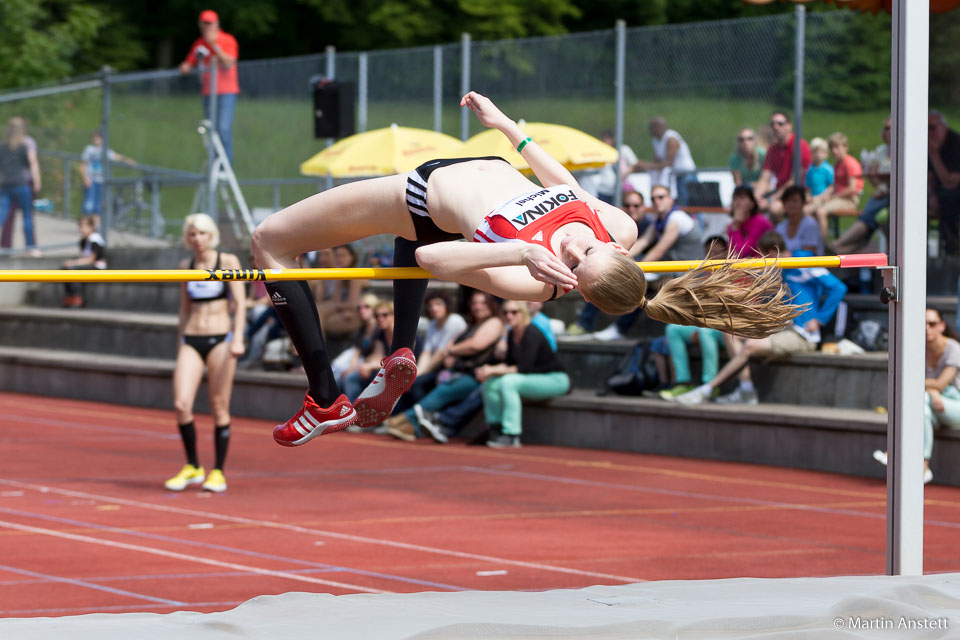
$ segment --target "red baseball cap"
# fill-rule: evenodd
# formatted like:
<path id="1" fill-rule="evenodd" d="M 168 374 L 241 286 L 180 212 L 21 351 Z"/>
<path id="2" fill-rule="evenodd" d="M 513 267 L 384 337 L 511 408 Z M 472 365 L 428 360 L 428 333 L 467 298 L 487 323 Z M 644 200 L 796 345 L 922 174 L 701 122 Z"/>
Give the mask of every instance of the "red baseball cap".
<path id="1" fill-rule="evenodd" d="M 219 23 L 219 19 L 218 15 L 215 11 L 209 10 L 205 10 L 200 13 L 199 20 L 201 22 L 215 23 Z"/>

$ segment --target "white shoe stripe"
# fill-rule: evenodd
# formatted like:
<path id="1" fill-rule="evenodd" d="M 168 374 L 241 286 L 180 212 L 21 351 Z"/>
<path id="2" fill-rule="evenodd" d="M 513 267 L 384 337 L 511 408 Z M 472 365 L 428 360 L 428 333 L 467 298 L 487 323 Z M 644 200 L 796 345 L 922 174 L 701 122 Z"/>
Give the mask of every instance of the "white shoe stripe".
<path id="1" fill-rule="evenodd" d="M 308 412 L 305 411 L 302 418 L 305 419 L 304 423 L 312 432 L 312 429 L 322 424 Z"/>
<path id="2" fill-rule="evenodd" d="M 310 434 L 314 428 L 302 417 L 297 421 L 293 422 L 292 425 L 298 432 L 305 436 Z"/>

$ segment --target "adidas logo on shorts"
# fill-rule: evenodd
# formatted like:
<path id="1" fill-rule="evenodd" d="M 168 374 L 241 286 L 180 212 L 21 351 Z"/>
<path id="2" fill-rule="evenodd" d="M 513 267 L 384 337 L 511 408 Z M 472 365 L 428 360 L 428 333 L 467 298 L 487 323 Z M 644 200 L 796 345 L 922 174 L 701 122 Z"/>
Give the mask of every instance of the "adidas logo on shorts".
<path id="1" fill-rule="evenodd" d="M 271 300 L 274 305 L 286 305 L 287 303 L 286 299 L 278 292 L 274 292 L 271 297 Z"/>

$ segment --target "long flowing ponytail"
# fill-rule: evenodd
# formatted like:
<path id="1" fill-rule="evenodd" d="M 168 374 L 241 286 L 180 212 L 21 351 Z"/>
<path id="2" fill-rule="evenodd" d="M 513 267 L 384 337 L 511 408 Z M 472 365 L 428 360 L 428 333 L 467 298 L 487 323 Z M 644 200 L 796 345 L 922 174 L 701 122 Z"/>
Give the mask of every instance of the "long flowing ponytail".
<path id="1" fill-rule="evenodd" d="M 763 338 L 789 328 L 792 320 L 803 312 L 804 307 L 790 303 L 788 290 L 783 283 L 780 269 L 771 263 L 760 270 L 742 268 L 742 260 L 733 258 L 719 267 L 706 266 L 706 261 L 680 277 L 667 281 L 652 300 L 645 300 L 646 282 L 643 273 L 632 261 L 622 255 L 618 261 L 595 282 L 583 287 L 586 295 L 597 307 L 608 313 L 623 314 L 639 306 L 649 317 L 665 323 L 712 328 L 745 338 Z"/>

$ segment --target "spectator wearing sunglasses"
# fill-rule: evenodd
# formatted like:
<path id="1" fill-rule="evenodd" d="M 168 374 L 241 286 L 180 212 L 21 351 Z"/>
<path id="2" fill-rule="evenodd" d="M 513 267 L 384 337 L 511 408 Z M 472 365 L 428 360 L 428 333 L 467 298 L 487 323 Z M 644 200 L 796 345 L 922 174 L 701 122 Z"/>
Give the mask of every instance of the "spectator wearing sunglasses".
<path id="1" fill-rule="evenodd" d="M 771 114 L 769 125 L 773 130 L 776 142 L 768 148 L 761 174 L 754 188 L 756 197 L 761 209 L 769 212 L 776 223 L 785 216 L 782 200 L 783 191 L 794 184 L 794 152 L 796 140 L 789 117 L 782 111 L 776 111 Z M 811 152 L 807 142 L 800 139 L 802 174 L 805 174 L 812 161 Z"/>
<path id="2" fill-rule="evenodd" d="M 736 149 L 730 156 L 728 165 L 732 174 L 736 186 L 744 185 L 754 189 L 761 175 L 766 155 L 766 149 L 758 145 L 755 132 L 752 128 L 744 127 L 738 132 Z"/>

